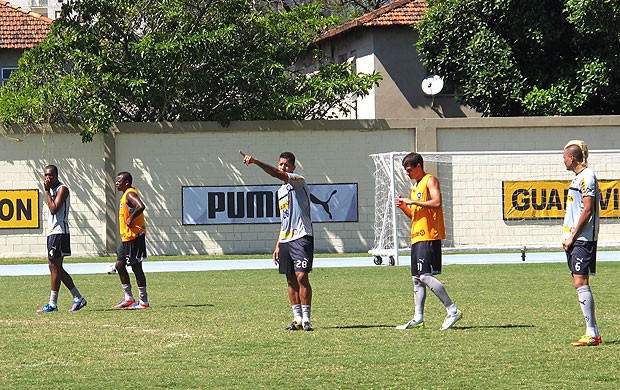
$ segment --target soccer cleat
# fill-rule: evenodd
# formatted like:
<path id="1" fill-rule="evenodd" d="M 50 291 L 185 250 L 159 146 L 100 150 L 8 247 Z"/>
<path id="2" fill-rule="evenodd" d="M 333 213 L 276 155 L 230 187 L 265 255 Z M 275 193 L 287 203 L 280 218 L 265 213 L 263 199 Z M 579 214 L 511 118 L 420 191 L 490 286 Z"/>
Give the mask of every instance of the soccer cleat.
<path id="1" fill-rule="evenodd" d="M 584 335 L 579 339 L 571 343 L 574 346 L 597 346 L 601 344 L 602 342 L 601 336 L 595 337 L 597 336 Z"/>
<path id="2" fill-rule="evenodd" d="M 452 315 L 447 315 L 440 329 L 441 331 L 446 330 L 453 326 L 453 325 L 461 319 L 463 315 L 461 311 L 459 309 L 456 314 Z"/>
<path id="3" fill-rule="evenodd" d="M 150 308 L 150 305 L 141 301 L 137 303 L 135 303 L 127 308 L 127 309 L 131 310 L 135 310 L 146 309 Z"/>
<path id="4" fill-rule="evenodd" d="M 396 326 L 396 329 L 401 330 L 416 328 L 424 328 L 424 324 L 423 320 L 416 321 L 413 319 L 407 323 L 402 325 Z"/>
<path id="5" fill-rule="evenodd" d="M 136 303 L 134 299 L 128 300 L 124 300 L 115 305 L 114 304 L 114 308 L 119 309 L 128 308 L 132 306 Z"/>
<path id="6" fill-rule="evenodd" d="M 311 325 L 309 321 L 305 321 L 303 325 L 303 330 L 306 331 L 314 331 L 314 329 Z"/>
<path id="7" fill-rule="evenodd" d="M 69 310 L 70 312 L 74 312 L 77 311 L 81 309 L 87 305 L 87 302 L 85 298 L 84 297 L 80 297 L 76 302 L 75 299 L 72 306 Z"/>
<path id="8" fill-rule="evenodd" d="M 302 325 L 299 322 L 293 321 L 290 325 L 285 328 L 284 329 L 284 330 L 288 330 L 293 331 L 300 330 L 302 329 Z"/>
<path id="9" fill-rule="evenodd" d="M 41 313 L 45 312 L 45 313 L 49 312 L 53 312 L 58 310 L 57 306 L 50 305 L 49 303 L 47 304 L 41 308 L 37 309 L 37 313 Z"/>

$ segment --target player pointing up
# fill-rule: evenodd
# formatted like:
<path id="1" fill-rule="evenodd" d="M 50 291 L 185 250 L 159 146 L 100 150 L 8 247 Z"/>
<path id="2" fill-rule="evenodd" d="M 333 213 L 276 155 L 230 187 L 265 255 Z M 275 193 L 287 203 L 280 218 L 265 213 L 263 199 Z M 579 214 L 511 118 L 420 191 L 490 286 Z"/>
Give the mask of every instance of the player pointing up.
<path id="1" fill-rule="evenodd" d="M 261 161 L 240 151 L 245 165 L 255 164 L 271 176 L 284 182 L 278 191 L 278 204 L 281 216 L 281 224 L 279 236 L 273 254 L 274 263 L 279 265 L 279 273 L 286 275 L 289 299 L 293 309 L 293 322 L 285 330 L 300 330 L 313 331 L 311 324 L 311 310 L 312 290 L 308 275 L 312 270 L 314 245 L 312 225 L 310 213 L 310 192 L 304 177 L 294 173 L 295 168 L 295 156 L 289 152 L 284 152 L 280 154 L 277 168 Z"/>

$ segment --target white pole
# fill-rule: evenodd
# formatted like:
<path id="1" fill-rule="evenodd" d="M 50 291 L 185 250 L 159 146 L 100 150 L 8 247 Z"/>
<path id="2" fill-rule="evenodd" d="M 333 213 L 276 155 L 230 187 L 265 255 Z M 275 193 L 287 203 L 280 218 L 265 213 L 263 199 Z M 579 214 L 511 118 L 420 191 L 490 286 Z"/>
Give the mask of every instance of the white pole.
<path id="1" fill-rule="evenodd" d="M 398 223 L 395 203 L 396 193 L 395 176 L 394 157 L 395 153 L 393 151 L 390 155 L 390 174 L 391 178 L 390 185 L 391 199 L 392 221 L 393 226 L 392 231 L 393 244 L 394 254 L 394 259 L 395 265 L 399 265 L 399 257 L 398 253 L 399 249 L 398 240 Z"/>

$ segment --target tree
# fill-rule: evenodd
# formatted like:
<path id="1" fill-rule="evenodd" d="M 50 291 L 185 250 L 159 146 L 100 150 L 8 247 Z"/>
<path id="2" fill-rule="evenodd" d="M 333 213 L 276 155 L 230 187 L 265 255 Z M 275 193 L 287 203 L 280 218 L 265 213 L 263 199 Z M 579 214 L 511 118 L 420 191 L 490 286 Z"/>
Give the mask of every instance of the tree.
<path id="1" fill-rule="evenodd" d="M 375 10 L 394 0 L 302 0 L 254 0 L 257 7 L 262 10 L 290 11 L 297 7 L 315 3 L 320 3 L 323 7 L 323 12 L 324 16 L 332 16 L 337 18 L 339 24 L 345 23 L 364 14 Z"/>
<path id="2" fill-rule="evenodd" d="M 161 0 L 74 0 L 63 7 L 63 16 L 55 22 L 47 39 L 22 57 L 8 84 L 0 90 L 0 121 L 6 123 L 69 123 L 83 125 L 82 139 L 88 142 L 96 132 L 104 132 L 115 122 L 216 120 L 223 124 L 236 120 L 317 119 L 332 108 L 347 111 L 346 98 L 352 95 L 364 96 L 381 79 L 379 74 L 355 74 L 347 64 L 323 64 L 312 72 L 293 66 L 304 56 L 318 34 L 326 29 L 331 20 L 321 16 L 321 8 L 316 5 L 298 7 L 290 12 L 256 12 L 248 0 L 211 1 Z"/>
<path id="3" fill-rule="evenodd" d="M 620 8 L 619 2 L 601 0 L 541 0 L 534 4 L 528 0 L 428 0 L 429 8 L 418 28 L 420 36 L 417 47 L 429 69 L 454 83 L 458 88 L 461 101 L 486 116 L 616 114 L 620 112 Z"/>

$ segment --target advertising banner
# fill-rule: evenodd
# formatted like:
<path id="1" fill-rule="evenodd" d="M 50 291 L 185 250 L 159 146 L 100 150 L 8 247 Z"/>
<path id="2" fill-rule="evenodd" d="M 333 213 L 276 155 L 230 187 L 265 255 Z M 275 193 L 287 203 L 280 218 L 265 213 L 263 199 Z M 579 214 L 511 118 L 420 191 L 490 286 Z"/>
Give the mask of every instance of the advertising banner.
<path id="1" fill-rule="evenodd" d="M 280 219 L 277 198 L 278 185 L 252 185 L 248 186 L 182 186 L 182 224 L 189 225 L 234 224 L 263 223 L 279 223 Z M 313 222 L 358 222 L 358 191 L 357 184 L 309 184 L 311 195 L 311 216 Z"/>
<path id="2" fill-rule="evenodd" d="M 28 190 L 0 190 L 0 228 L 5 229 L 34 229 L 39 228 L 39 204 L 38 197 L 40 192 L 36 189 Z"/>
<path id="3" fill-rule="evenodd" d="M 566 201 L 570 181 L 503 181 L 503 220 L 537 219 L 564 218 Z M 601 190 L 601 199 L 600 204 L 601 218 L 620 218 L 620 180 L 599 180 L 599 186 Z"/>

